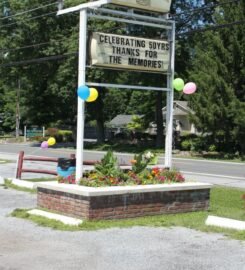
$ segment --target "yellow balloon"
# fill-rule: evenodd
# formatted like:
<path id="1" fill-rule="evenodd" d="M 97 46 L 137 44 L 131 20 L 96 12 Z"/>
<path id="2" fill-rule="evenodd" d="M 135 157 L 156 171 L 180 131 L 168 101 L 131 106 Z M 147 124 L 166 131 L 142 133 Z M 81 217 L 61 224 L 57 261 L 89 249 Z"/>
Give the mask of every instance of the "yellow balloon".
<path id="1" fill-rule="evenodd" d="M 47 142 L 48 142 L 48 145 L 51 146 L 55 144 L 56 142 L 55 138 L 54 137 L 50 137 Z"/>
<path id="2" fill-rule="evenodd" d="M 90 94 L 88 98 L 86 100 L 87 102 L 91 102 L 95 101 L 98 97 L 98 91 L 94 88 L 90 88 Z"/>

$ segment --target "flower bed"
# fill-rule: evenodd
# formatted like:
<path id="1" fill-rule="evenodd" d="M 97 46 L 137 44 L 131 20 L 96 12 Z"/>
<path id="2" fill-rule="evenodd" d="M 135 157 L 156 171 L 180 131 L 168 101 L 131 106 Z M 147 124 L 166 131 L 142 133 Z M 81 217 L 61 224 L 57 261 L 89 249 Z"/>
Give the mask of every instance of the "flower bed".
<path id="1" fill-rule="evenodd" d="M 107 175 L 102 175 L 95 171 L 90 172 L 86 173 L 82 179 L 80 180 L 79 184 L 83 186 L 97 187 L 112 186 L 120 186 L 143 185 L 157 184 L 172 183 L 183 183 L 185 180 L 183 176 L 180 172 L 175 171 L 171 171 L 156 167 L 155 168 L 142 170 L 142 172 L 137 174 L 131 170 L 127 170 L 116 175 L 106 176 Z"/>
<path id="2" fill-rule="evenodd" d="M 171 183 L 183 183 L 185 180 L 183 176 L 180 172 L 174 170 L 170 170 L 156 167 L 151 169 L 146 167 L 157 157 L 150 152 L 143 153 L 135 156 L 135 158 L 131 162 L 133 168 L 124 170 L 119 167 L 116 158 L 110 150 L 103 158 L 100 163 L 95 164 L 95 169 L 91 171 L 84 174 L 83 178 L 80 179 L 79 184 L 83 186 L 95 187 L 114 186 L 142 185 L 158 184 Z M 65 177 L 58 176 L 58 183 L 64 183 L 74 184 L 76 183 L 74 174 L 69 176 Z"/>
<path id="3" fill-rule="evenodd" d="M 59 183 L 41 183 L 37 185 L 38 195 L 37 194 L 38 206 L 71 216 L 90 220 L 97 219 L 115 219 L 137 217 L 152 215 L 158 215 L 166 213 L 174 213 L 207 210 L 209 206 L 209 198 L 211 185 L 202 183 L 194 183 L 186 182 L 180 172 L 157 168 L 150 169 L 146 167 L 150 162 L 150 155 L 140 154 L 133 160 L 131 169 L 123 170 L 117 165 L 117 161 L 112 152 L 108 152 L 100 163 L 96 164 L 94 170 L 85 174 L 80 180 L 79 185 L 69 185 L 75 183 L 75 177 L 72 175 L 66 178 L 58 177 Z"/>

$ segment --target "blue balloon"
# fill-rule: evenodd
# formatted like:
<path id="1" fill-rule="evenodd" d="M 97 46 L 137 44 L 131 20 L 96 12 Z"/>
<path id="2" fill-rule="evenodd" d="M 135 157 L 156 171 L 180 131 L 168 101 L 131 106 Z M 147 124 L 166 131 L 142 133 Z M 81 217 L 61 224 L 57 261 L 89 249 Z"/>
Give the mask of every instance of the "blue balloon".
<path id="1" fill-rule="evenodd" d="M 77 92 L 78 96 L 82 99 L 85 100 L 89 97 L 90 93 L 90 91 L 88 87 L 86 86 L 79 86 Z"/>

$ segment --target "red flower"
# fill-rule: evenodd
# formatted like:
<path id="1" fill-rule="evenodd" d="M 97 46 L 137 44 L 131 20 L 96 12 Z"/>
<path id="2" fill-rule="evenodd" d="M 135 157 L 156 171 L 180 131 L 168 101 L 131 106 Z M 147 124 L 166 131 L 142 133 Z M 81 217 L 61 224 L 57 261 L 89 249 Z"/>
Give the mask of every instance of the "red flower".
<path id="1" fill-rule="evenodd" d="M 152 174 L 156 176 L 160 174 L 160 169 L 158 168 L 153 168 L 152 170 Z"/>

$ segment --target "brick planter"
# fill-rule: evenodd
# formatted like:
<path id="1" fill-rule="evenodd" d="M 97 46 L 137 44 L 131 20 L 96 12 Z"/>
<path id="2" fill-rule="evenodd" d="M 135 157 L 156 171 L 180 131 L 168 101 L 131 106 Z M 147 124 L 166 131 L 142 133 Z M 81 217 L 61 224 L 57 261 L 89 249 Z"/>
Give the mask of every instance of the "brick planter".
<path id="1" fill-rule="evenodd" d="M 103 188 L 96 188 L 73 185 L 65 184 L 60 184 L 53 182 L 41 183 L 37 185 L 38 192 L 37 199 L 37 206 L 55 211 L 59 213 L 74 217 L 91 220 L 96 219 L 115 219 L 137 217 L 170 213 L 190 212 L 195 211 L 208 210 L 211 184 L 198 183 L 164 184 L 159 185 L 137 186 L 111 187 Z"/>

